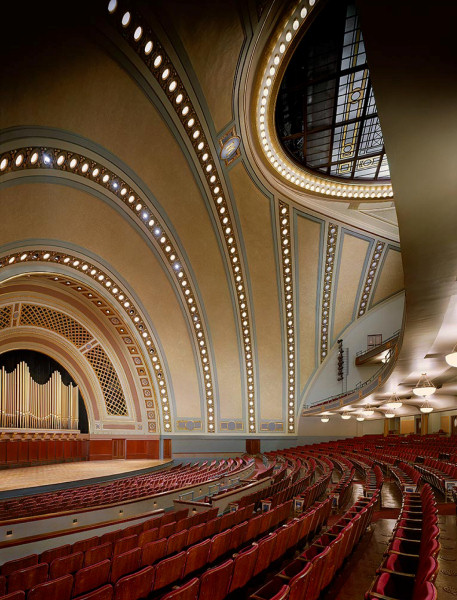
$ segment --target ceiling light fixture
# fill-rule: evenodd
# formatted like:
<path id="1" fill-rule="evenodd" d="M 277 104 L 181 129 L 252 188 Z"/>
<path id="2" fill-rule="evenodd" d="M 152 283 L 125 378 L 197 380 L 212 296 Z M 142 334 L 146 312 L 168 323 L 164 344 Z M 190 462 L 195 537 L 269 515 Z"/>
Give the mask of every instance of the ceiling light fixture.
<path id="1" fill-rule="evenodd" d="M 321 422 L 325 423 L 329 422 L 329 417 L 322 417 L 321 420 Z"/>
<path id="2" fill-rule="evenodd" d="M 395 417 L 395 413 L 393 412 L 386 412 L 385 414 L 385 418 L 390 418 L 388 419 Z"/>
<path id="3" fill-rule="evenodd" d="M 457 345 L 456 345 L 451 353 L 445 356 L 445 359 L 448 364 L 452 367 L 457 367 Z"/>
<path id="4" fill-rule="evenodd" d="M 374 413 L 374 411 L 370 403 L 367 403 L 365 407 L 362 411 L 365 416 L 372 416 Z"/>
<path id="5" fill-rule="evenodd" d="M 343 413 L 341 416 L 342 419 L 345 420 L 349 420 L 351 417 L 351 415 L 346 413 Z"/>
<path id="6" fill-rule="evenodd" d="M 425 397 L 431 396 L 436 390 L 436 388 L 429 378 L 428 378 L 426 373 L 422 373 L 422 375 L 416 385 L 412 390 L 415 395 Z"/>
<path id="7" fill-rule="evenodd" d="M 362 422 L 366 419 L 362 416 L 358 416 L 356 419 L 357 421 Z"/>
<path id="8" fill-rule="evenodd" d="M 420 408 L 420 411 L 425 414 L 431 413 L 433 411 L 433 407 L 430 404 L 428 400 L 426 400 Z"/>
<path id="9" fill-rule="evenodd" d="M 386 404 L 386 408 L 395 410 L 396 409 L 400 408 L 402 405 L 402 403 L 395 392 L 394 392 L 389 400 Z"/>

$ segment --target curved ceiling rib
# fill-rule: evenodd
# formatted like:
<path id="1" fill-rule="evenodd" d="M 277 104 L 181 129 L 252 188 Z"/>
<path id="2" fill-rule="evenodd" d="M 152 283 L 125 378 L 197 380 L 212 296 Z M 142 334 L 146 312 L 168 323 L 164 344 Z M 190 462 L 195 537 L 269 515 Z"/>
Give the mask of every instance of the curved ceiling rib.
<path id="1" fill-rule="evenodd" d="M 162 42 L 139 12 L 133 12 L 125 3 L 116 3 L 109 4 L 107 13 L 111 13 L 112 23 L 145 65 L 163 90 L 167 110 L 177 116 L 182 126 L 181 133 L 192 149 L 194 162 L 207 191 L 213 217 L 217 225 L 217 234 L 224 250 L 223 254 L 230 273 L 230 282 L 232 294 L 236 301 L 237 313 L 236 317 L 238 335 L 243 350 L 244 368 L 243 374 L 246 386 L 248 431 L 253 434 L 258 428 L 256 410 L 259 400 L 256 388 L 256 352 L 252 313 L 252 302 L 247 281 L 247 266 L 241 250 L 242 242 L 224 176 L 219 165 L 219 157 L 209 133 L 209 127 L 194 95 L 186 89 L 180 73 L 184 71 L 180 64 L 173 64 Z M 213 395 L 207 397 L 208 420 L 212 421 Z M 289 424 L 291 430 L 295 428 L 295 420 Z M 210 423 L 210 431 L 215 431 L 215 427 Z"/>

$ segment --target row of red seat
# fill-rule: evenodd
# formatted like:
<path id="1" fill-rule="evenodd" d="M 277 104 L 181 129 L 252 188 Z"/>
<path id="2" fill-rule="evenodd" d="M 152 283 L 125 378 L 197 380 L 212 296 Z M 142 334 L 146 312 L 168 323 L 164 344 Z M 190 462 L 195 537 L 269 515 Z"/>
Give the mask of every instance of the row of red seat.
<path id="1" fill-rule="evenodd" d="M 419 493 L 404 493 L 401 510 L 388 547 L 376 577 L 365 596 L 365 600 L 371 600 L 387 598 L 402 600 L 434 600 L 438 597 L 434 584 L 438 571 L 437 557 L 440 549 L 436 502 L 430 486 L 426 483 Z"/>
<path id="2" fill-rule="evenodd" d="M 416 464 L 415 466 L 422 475 L 423 479 L 438 489 L 444 494 L 446 490 L 446 481 L 457 480 L 457 465 L 431 458 L 426 458 L 424 464 Z"/>
<path id="3" fill-rule="evenodd" d="M 329 586 L 335 574 L 341 567 L 344 561 L 349 555 L 370 523 L 379 492 L 379 489 L 371 499 L 361 498 L 340 518 L 338 522 L 312 544 L 294 560 L 284 568 L 269 582 L 250 596 L 251 600 L 304 600 L 317 600 L 322 591 Z"/>
<path id="4" fill-rule="evenodd" d="M 79 569 L 75 572 L 66 573 L 57 578 L 47 581 L 48 563 L 42 563 L 11 573 L 8 580 L 8 592 L 26 591 L 30 600 L 67 600 L 71 598 L 86 599 L 86 595 L 97 589 L 97 594 L 107 594 L 107 586 L 114 586 L 116 599 L 124 597 L 128 590 L 129 598 L 140 598 L 144 596 L 132 596 L 130 585 L 138 585 L 144 591 L 145 580 L 149 582 L 149 593 L 158 591 L 189 576 L 246 544 L 252 544 L 231 561 L 230 591 L 243 587 L 253 574 L 255 568 L 259 572 L 297 543 L 300 536 L 304 537 L 317 530 L 328 517 L 331 502 L 327 500 L 301 519 L 295 519 L 257 543 L 250 543 L 286 519 L 290 511 L 291 502 L 265 513 L 256 516 L 251 519 L 215 535 L 210 539 L 193 545 L 185 551 L 174 552 L 170 557 L 162 557 L 159 547 L 166 552 L 166 539 L 146 544 L 143 548 L 135 548 Z M 221 583 L 218 576 L 210 586 L 217 585 L 220 590 Z M 75 555 L 53 560 L 63 562 Z M 224 570 L 226 576 L 229 569 L 227 565 Z"/>
<path id="5" fill-rule="evenodd" d="M 331 508 L 331 500 L 327 499 L 275 531 L 270 533 L 220 565 L 205 571 L 197 582 L 189 582 L 165 596 L 161 600 L 223 600 L 227 596 L 246 586 L 252 578 L 259 576 L 281 560 L 287 552 L 291 551 L 313 537 L 327 521 Z M 140 596 L 134 596 L 131 600 L 137 600 Z"/>
<path id="6" fill-rule="evenodd" d="M 208 462 L 183 465 L 142 475 L 115 480 L 107 484 L 95 484 L 53 492 L 0 501 L 0 520 L 4 521 L 38 515 L 122 502 L 129 500 L 141 498 L 192 485 L 209 482 L 228 475 L 233 475 L 249 464 L 242 458 L 236 460 L 232 459 L 218 461 Z"/>

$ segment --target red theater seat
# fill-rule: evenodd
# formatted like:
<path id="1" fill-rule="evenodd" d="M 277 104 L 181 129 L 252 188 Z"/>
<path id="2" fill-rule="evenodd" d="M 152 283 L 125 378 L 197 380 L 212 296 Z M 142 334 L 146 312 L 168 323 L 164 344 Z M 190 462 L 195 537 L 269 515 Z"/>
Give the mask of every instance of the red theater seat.
<path id="1" fill-rule="evenodd" d="M 118 580 L 114 589 L 114 600 L 138 600 L 147 598 L 151 591 L 153 585 L 155 569 L 149 566 L 133 574 L 128 575 Z"/>
<path id="2" fill-rule="evenodd" d="M 223 600 L 227 595 L 233 571 L 233 560 L 230 559 L 222 564 L 206 571 L 200 578 L 200 590 L 198 600 Z"/>
<path id="3" fill-rule="evenodd" d="M 212 537 L 210 550 L 208 558 L 208 562 L 212 563 L 219 558 L 224 555 L 228 551 L 230 546 L 231 530 L 228 530 L 215 535 Z"/>
<path id="4" fill-rule="evenodd" d="M 272 557 L 274 548 L 276 543 L 276 533 L 271 533 L 266 536 L 258 541 L 258 551 L 257 558 L 254 569 L 253 574 L 254 577 L 268 568 L 272 561 Z"/>
<path id="5" fill-rule="evenodd" d="M 173 534 L 168 538 L 167 547 L 167 555 L 174 554 L 172 553 L 180 552 L 186 545 L 188 534 L 188 530 L 184 530 Z"/>
<path id="6" fill-rule="evenodd" d="M 8 576 L 15 571 L 29 567 L 38 564 L 38 554 L 33 554 L 22 558 L 9 561 L 3 564 L 0 571 L 1 575 Z"/>
<path id="7" fill-rule="evenodd" d="M 40 563 L 14 572 L 9 575 L 8 582 L 8 592 L 10 593 L 19 590 L 27 591 L 33 587 L 47 580 L 49 567 L 48 563 Z"/>
<path id="8" fill-rule="evenodd" d="M 16 591 L 3 596 L 2 595 L 2 600 L 25 600 L 25 592 L 21 590 L 20 591 Z"/>
<path id="9" fill-rule="evenodd" d="M 155 541 L 158 539 L 158 534 L 159 530 L 158 528 L 154 528 L 143 532 L 139 534 L 138 539 L 138 546 L 141 547 L 148 543 Z"/>
<path id="10" fill-rule="evenodd" d="M 55 579 L 63 576 L 67 574 L 72 574 L 76 572 L 82 568 L 83 564 L 84 556 L 82 552 L 77 552 L 67 556 L 59 558 L 53 560 L 50 566 L 49 573 L 50 579 Z"/>
<path id="11" fill-rule="evenodd" d="M 88 567 L 86 567 L 80 570 L 75 574 L 73 596 L 84 594 L 108 583 L 111 564 L 110 560 L 106 560 Z"/>
<path id="12" fill-rule="evenodd" d="M 284 600 L 289 598 L 289 586 L 276 579 L 274 579 L 265 585 L 250 596 L 250 600 Z"/>
<path id="13" fill-rule="evenodd" d="M 84 540 L 80 540 L 74 543 L 72 547 L 72 553 L 80 552 L 85 552 L 89 549 L 99 545 L 99 538 L 97 537 L 93 537 Z"/>
<path id="14" fill-rule="evenodd" d="M 70 544 L 66 544 L 68 545 L 64 545 L 44 551 L 40 556 L 39 562 L 47 562 L 49 565 L 54 559 L 69 555 L 71 552 L 72 548 Z"/>
<path id="15" fill-rule="evenodd" d="M 154 592 L 180 580 L 185 565 L 186 557 L 186 552 L 180 552 L 180 553 L 168 558 L 164 559 L 157 564 L 155 574 L 155 578 L 153 588 Z"/>
<path id="16" fill-rule="evenodd" d="M 206 540 L 191 547 L 187 550 L 186 556 L 186 560 L 185 565 L 183 571 L 182 578 L 186 577 L 192 573 L 201 569 L 206 565 L 211 544 L 211 540 Z"/>
<path id="17" fill-rule="evenodd" d="M 74 598 L 74 600 L 112 600 L 113 596 L 113 588 L 109 583 L 89 593 L 82 596 L 78 596 L 77 598 Z"/>
<path id="18" fill-rule="evenodd" d="M 147 566 L 152 565 L 162 558 L 166 556 L 167 543 L 167 539 L 165 538 L 150 543 L 145 545 L 142 549 L 141 566 Z"/>
<path id="19" fill-rule="evenodd" d="M 120 578 L 130 574 L 139 569 L 141 556 L 141 548 L 136 548 L 113 557 L 111 564 L 110 582 L 113 584 L 117 582 Z"/>
<path id="20" fill-rule="evenodd" d="M 73 583 L 73 579 L 72 575 L 65 575 L 63 577 L 42 583 L 36 586 L 29 591 L 27 595 L 27 600 L 70 600 L 72 592 Z"/>
<path id="21" fill-rule="evenodd" d="M 253 546 L 236 555 L 235 554 L 233 572 L 229 589 L 229 593 L 244 587 L 251 578 L 252 577 L 258 554 L 258 544 L 251 545 Z"/>
<path id="22" fill-rule="evenodd" d="M 186 545 L 190 546 L 197 543 L 202 540 L 205 536 L 206 523 L 201 523 L 201 524 L 193 526 L 188 530 L 188 533 Z"/>
<path id="23" fill-rule="evenodd" d="M 110 559 L 112 555 L 112 544 L 109 542 L 89 549 L 85 552 L 84 561 L 84 565 L 85 567 L 93 565 L 107 559 Z"/>
<path id="24" fill-rule="evenodd" d="M 182 586 L 177 589 L 170 592 L 161 598 L 161 600 L 196 600 L 198 596 L 199 588 L 199 583 L 200 583 L 198 578 L 194 578 Z"/>
<path id="25" fill-rule="evenodd" d="M 115 543 L 113 551 L 113 556 L 124 553 L 128 551 L 138 547 L 138 535 L 134 534 L 136 535 L 132 535 L 125 537 L 119 538 Z"/>

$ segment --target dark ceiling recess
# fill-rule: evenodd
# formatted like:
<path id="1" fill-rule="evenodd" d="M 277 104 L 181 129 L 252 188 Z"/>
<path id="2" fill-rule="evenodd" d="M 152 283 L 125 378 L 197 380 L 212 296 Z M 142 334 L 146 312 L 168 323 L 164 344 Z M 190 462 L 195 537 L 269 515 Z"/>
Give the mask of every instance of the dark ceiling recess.
<path id="1" fill-rule="evenodd" d="M 351 0 L 329 0 L 313 22 L 296 49 L 282 80 L 276 104 L 276 123 L 277 133 L 285 151 L 294 161 L 310 169 L 331 177 L 366 181 L 391 179 L 368 68 L 362 34 L 359 28 L 359 20 L 355 5 Z"/>

